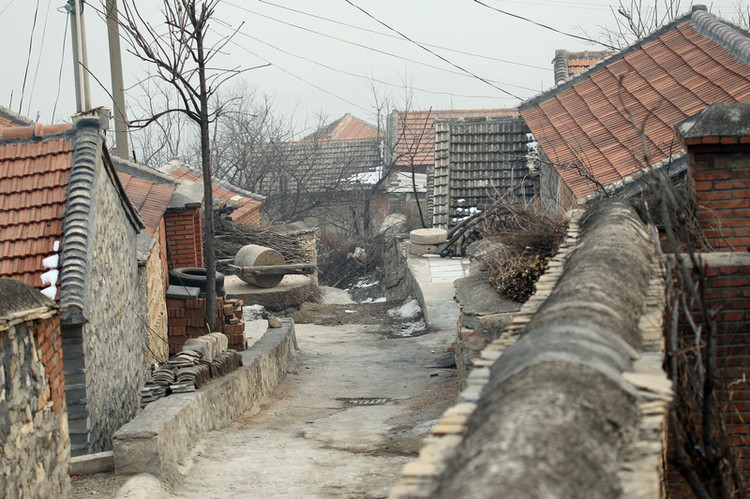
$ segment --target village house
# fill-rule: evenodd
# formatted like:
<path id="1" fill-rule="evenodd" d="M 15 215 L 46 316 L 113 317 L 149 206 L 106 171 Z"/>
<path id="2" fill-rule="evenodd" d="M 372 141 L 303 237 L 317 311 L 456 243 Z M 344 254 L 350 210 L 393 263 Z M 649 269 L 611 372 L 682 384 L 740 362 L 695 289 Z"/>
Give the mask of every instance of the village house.
<path id="1" fill-rule="evenodd" d="M 750 100 L 750 43 L 748 33 L 719 20 L 700 6 L 695 6 L 692 12 L 680 17 L 621 51 L 608 56 L 591 67 L 567 78 L 551 89 L 521 104 L 519 110 L 539 146 L 540 189 L 542 197 L 563 209 L 600 197 L 603 193 L 633 196 L 643 191 L 651 166 L 665 169 L 676 181 L 683 177 L 686 169 L 685 153 L 673 126 L 712 104 L 723 102 L 745 102 Z M 641 130 L 646 144 L 646 151 L 641 145 Z"/>
<path id="2" fill-rule="evenodd" d="M 99 118 L 79 118 L 71 125 L 6 127 L 1 130 L 0 151 L 0 276 L 18 280 L 39 290 L 59 306 L 66 397 L 72 455 L 111 450 L 113 433 L 138 412 L 139 390 L 144 380 L 148 359 L 148 330 L 144 302 L 138 285 L 137 236 L 144 223 L 125 194 L 106 148 Z"/>

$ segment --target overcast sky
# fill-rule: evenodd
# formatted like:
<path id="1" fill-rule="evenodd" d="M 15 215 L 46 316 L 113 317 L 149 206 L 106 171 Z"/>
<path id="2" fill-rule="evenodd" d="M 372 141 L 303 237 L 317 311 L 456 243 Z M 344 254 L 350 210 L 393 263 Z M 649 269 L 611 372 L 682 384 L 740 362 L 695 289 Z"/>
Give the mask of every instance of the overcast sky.
<path id="1" fill-rule="evenodd" d="M 212 27 L 215 37 L 243 24 L 220 64 L 250 67 L 270 62 L 272 66 L 248 72 L 240 77 L 246 86 L 271 95 L 281 113 L 294 113 L 301 129 L 306 117 L 323 114 L 333 121 L 348 112 L 367 121 L 374 121 L 372 83 L 403 107 L 406 86 L 413 90 L 412 109 L 465 109 L 511 107 L 553 85 L 552 62 L 555 49 L 600 50 L 604 47 L 567 37 L 489 9 L 472 0 L 350 0 L 380 21 L 426 47 L 441 58 L 408 41 L 344 0 L 222 0 Z M 70 34 L 63 0 L 0 0 L 0 31 L 4 37 L 3 76 L 0 80 L 0 104 L 43 123 L 67 121 L 75 111 Z M 599 38 L 600 26 L 613 23 L 608 0 L 483 0 L 485 4 L 515 13 L 566 32 Z M 85 12 L 90 70 L 103 85 L 110 86 L 106 24 L 90 6 Z M 130 87 L 148 75 L 150 68 L 124 52 L 125 87 Z M 137 0 L 145 18 L 159 24 L 161 0 Z M 95 79 L 91 80 L 93 106 L 112 106 L 106 93 Z M 712 4 L 712 10 L 729 16 L 733 12 L 733 0 L 725 0 Z M 135 89 L 126 95 L 126 100 L 139 97 Z M 102 0 L 88 0 L 99 7 Z"/>

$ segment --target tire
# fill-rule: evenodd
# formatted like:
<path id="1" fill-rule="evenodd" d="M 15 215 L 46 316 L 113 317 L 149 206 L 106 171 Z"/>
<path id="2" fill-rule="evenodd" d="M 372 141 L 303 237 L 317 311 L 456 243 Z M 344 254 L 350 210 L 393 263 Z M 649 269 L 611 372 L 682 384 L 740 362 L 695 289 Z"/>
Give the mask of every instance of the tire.
<path id="1" fill-rule="evenodd" d="M 171 284 L 194 287 L 197 287 L 203 291 L 206 289 L 206 268 L 188 267 L 176 268 L 169 272 L 169 283 Z M 216 290 L 218 294 L 224 291 L 224 276 L 221 272 L 216 272 Z"/>

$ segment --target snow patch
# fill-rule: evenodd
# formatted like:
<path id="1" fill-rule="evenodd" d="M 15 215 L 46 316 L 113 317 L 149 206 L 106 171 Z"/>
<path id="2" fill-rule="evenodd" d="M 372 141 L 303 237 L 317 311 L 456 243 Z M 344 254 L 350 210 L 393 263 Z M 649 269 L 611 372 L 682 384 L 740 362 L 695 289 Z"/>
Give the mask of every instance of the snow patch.
<path id="1" fill-rule="evenodd" d="M 44 268 L 51 269 L 55 269 L 58 267 L 59 261 L 59 256 L 58 254 L 54 254 L 50 256 L 43 259 L 42 263 L 44 267 Z"/>
<path id="2" fill-rule="evenodd" d="M 386 302 L 386 298 L 384 297 L 379 297 L 379 298 L 372 299 L 374 298 L 369 298 L 359 303 L 381 303 Z"/>
<path id="3" fill-rule="evenodd" d="M 57 287 L 53 284 L 41 290 L 41 293 L 51 300 L 55 300 L 57 293 Z"/>
<path id="4" fill-rule="evenodd" d="M 60 241 L 55 240 L 53 246 L 53 251 L 58 252 L 60 248 Z"/>
<path id="5" fill-rule="evenodd" d="M 55 286 L 59 275 L 59 270 L 53 269 L 46 272 L 41 275 L 42 284 L 45 285 Z"/>

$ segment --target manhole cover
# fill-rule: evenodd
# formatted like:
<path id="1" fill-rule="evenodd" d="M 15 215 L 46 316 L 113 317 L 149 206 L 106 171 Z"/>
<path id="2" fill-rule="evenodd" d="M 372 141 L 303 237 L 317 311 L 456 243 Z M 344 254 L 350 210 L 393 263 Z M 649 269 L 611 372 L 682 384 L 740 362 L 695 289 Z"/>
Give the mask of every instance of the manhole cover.
<path id="1" fill-rule="evenodd" d="M 361 398 L 339 398 L 335 399 L 343 402 L 348 405 L 367 406 L 381 405 L 389 402 L 391 400 L 388 398 L 367 398 L 363 397 Z"/>

